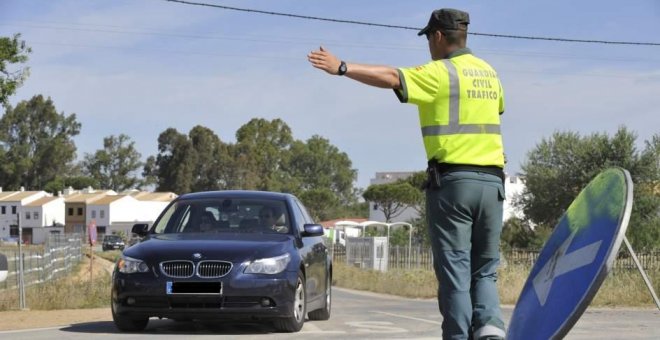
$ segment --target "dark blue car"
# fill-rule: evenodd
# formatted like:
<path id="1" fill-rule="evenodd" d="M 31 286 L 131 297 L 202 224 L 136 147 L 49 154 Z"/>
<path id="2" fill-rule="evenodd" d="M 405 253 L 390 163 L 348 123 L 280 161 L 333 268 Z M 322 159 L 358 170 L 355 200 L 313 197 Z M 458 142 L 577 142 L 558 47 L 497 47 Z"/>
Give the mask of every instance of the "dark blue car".
<path id="1" fill-rule="evenodd" d="M 253 191 L 219 191 L 194 193 L 180 196 L 164 210 L 151 228 L 144 224 L 136 224 L 132 231 L 145 239 L 124 251 L 114 270 L 112 292 L 112 315 L 116 327 L 123 331 L 142 331 L 147 325 L 150 317 L 160 317 L 178 320 L 213 319 L 239 319 L 271 321 L 279 331 L 296 332 L 302 328 L 306 314 L 310 320 L 326 320 L 330 318 L 332 262 L 322 238 L 323 227 L 313 222 L 303 205 L 294 195 Z"/>

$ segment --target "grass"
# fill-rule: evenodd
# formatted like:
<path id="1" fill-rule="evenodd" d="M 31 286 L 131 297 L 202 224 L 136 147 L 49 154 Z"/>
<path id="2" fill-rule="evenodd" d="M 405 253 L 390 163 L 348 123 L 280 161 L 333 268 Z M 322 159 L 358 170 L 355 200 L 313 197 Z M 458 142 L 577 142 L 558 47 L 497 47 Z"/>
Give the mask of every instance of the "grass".
<path id="1" fill-rule="evenodd" d="M 0 252 L 18 252 L 18 245 L 15 243 L 8 243 L 0 241 Z M 22 251 L 27 252 L 42 252 L 44 249 L 44 245 L 22 245 Z"/>
<path id="2" fill-rule="evenodd" d="M 121 250 L 113 250 L 111 251 L 98 251 L 94 253 L 96 257 L 97 256 L 112 262 L 116 263 L 120 256 L 121 256 L 122 252 Z"/>
<path id="3" fill-rule="evenodd" d="M 395 295 L 412 298 L 435 298 L 437 293 L 437 283 L 434 273 L 430 270 L 415 269 L 411 270 L 392 270 L 384 273 L 372 270 L 364 270 L 349 266 L 343 263 L 335 263 L 333 267 L 333 282 L 336 286 L 354 289 Z M 611 307 L 636 306 L 650 307 L 654 305 L 651 296 L 646 287 L 639 272 L 635 270 L 621 270 L 608 275 L 590 306 L 607 306 Z M 500 269 L 498 283 L 501 304 L 515 304 L 529 273 L 530 268 L 521 266 L 509 266 Z M 656 291 L 660 292 L 660 271 L 654 271 L 648 273 Z"/>
<path id="4" fill-rule="evenodd" d="M 88 260 L 82 262 L 66 277 L 43 284 L 31 286 L 26 289 L 27 306 L 31 309 L 38 310 L 71 309 L 105 307 L 109 304 L 111 282 L 110 275 L 98 266 L 90 285 L 88 270 Z M 341 263 L 334 263 L 333 284 L 340 287 L 395 295 L 413 298 L 435 298 L 437 293 L 437 282 L 433 271 L 423 269 L 401 270 L 392 270 L 384 273 L 372 270 L 364 270 Z M 653 306 L 653 301 L 639 273 L 635 270 L 620 270 L 609 274 L 591 304 L 593 306 L 621 307 L 626 306 Z M 514 305 L 529 273 L 530 268 L 522 266 L 508 266 L 500 270 L 498 284 L 501 303 Z M 19 304 L 17 288 L 0 292 L 0 311 L 17 309 Z M 121 253 L 120 251 L 96 252 L 97 256 L 114 262 Z M 656 270 L 648 273 L 656 291 L 660 293 L 660 271 Z"/>
<path id="5" fill-rule="evenodd" d="M 84 261 L 79 264 L 65 277 L 45 283 L 30 286 L 26 288 L 26 303 L 28 308 L 32 310 L 47 310 L 93 308 L 109 306 L 111 282 L 110 274 L 100 268 L 94 272 L 93 280 L 90 283 L 89 272 L 89 266 L 87 261 Z M 8 289 L 10 290 L 0 291 L 0 311 L 19 309 L 19 304 L 18 289 Z"/>
<path id="6" fill-rule="evenodd" d="M 420 269 L 406 270 L 392 270 L 385 273 L 373 270 L 365 270 L 350 266 L 343 263 L 333 263 L 333 284 L 342 287 L 359 290 L 390 294 L 413 298 L 428 298 L 435 297 L 437 293 L 437 282 L 434 274 L 432 271 Z"/>

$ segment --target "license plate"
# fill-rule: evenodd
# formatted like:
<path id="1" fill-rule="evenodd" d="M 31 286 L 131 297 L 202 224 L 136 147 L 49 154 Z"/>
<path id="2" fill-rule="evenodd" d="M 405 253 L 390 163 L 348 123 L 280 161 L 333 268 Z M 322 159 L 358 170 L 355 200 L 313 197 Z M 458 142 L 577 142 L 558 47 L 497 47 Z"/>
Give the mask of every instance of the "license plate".
<path id="1" fill-rule="evenodd" d="M 166 294 L 170 295 L 181 294 L 210 295 L 222 295 L 222 282 L 180 282 L 166 281 Z"/>

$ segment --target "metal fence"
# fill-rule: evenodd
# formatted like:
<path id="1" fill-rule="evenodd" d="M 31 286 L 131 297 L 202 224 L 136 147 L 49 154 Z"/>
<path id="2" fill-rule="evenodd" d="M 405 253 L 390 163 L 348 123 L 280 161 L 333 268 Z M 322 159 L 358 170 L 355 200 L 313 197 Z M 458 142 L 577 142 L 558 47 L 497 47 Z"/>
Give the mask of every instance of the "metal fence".
<path id="1" fill-rule="evenodd" d="M 79 234 L 53 234 L 48 236 L 47 240 L 43 247 L 26 248 L 23 252 L 23 274 L 25 286 L 29 286 L 58 278 L 71 271 L 72 268 L 82 260 L 82 236 Z M 18 268 L 20 267 L 18 247 L 15 246 L 11 247 L 3 246 L 0 250 L 7 258 L 8 272 L 6 280 L 0 283 L 0 291 L 19 287 L 19 279 Z"/>
<path id="2" fill-rule="evenodd" d="M 414 246 L 410 248 L 406 246 L 391 246 L 387 252 L 385 252 L 388 256 L 387 264 L 389 269 L 433 269 L 433 257 L 430 247 Z M 503 265 L 513 265 L 531 268 L 539 257 L 539 250 L 509 249 L 511 250 L 504 250 L 501 255 Z M 648 271 L 656 271 L 660 270 L 660 250 L 636 252 L 643 268 Z M 619 254 L 614 266 L 613 270 L 636 270 L 636 267 L 627 250 L 622 249 Z M 359 266 L 354 263 L 349 263 L 345 246 L 336 244 L 332 246 L 333 261 L 345 263 L 352 266 Z M 358 249 L 351 249 L 350 253 L 369 254 L 369 251 Z M 361 244 L 355 244 L 347 243 L 347 247 L 359 247 Z M 369 262 L 366 258 L 360 262 Z"/>

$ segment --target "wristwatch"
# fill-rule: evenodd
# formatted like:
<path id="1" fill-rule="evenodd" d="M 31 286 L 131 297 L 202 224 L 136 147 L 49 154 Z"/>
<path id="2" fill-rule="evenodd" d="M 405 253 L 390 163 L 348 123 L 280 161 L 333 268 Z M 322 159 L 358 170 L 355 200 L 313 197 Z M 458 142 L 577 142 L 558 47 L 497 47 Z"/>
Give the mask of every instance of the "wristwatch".
<path id="1" fill-rule="evenodd" d="M 343 76 L 347 71 L 347 66 L 345 62 L 343 61 L 341 61 L 341 62 L 338 69 L 338 75 Z"/>

